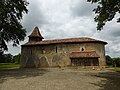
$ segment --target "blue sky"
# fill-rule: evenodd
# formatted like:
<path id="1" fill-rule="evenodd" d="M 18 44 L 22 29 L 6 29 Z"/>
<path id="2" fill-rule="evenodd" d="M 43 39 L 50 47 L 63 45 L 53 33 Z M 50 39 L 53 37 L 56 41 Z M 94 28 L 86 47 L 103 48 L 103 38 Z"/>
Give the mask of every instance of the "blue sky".
<path id="1" fill-rule="evenodd" d="M 94 4 L 87 3 L 86 0 L 28 0 L 29 4 L 30 3 L 28 7 L 29 13 L 25 15 L 24 16 L 23 20 L 21 22 L 25 29 L 26 27 L 27 33 L 28 36 L 31 33 L 35 26 L 38 26 L 40 29 L 41 33 L 44 37 L 46 39 L 58 39 L 65 38 L 84 37 L 89 37 L 101 40 L 108 42 L 108 43 L 106 46 L 106 54 L 107 54 L 113 57 L 119 57 L 120 47 L 120 41 L 119 43 L 120 38 L 120 34 L 119 23 L 116 23 L 116 19 L 118 16 L 117 14 L 115 18 L 115 19 L 107 23 L 103 30 L 101 31 L 97 31 L 96 28 L 96 24 L 94 21 L 95 14 L 91 11 L 97 6 Z M 20 53 L 21 48 L 20 45 L 17 47 L 12 47 L 12 44 L 10 43 L 8 44 L 9 48 L 9 51 L 5 53 L 11 53 L 15 55 L 16 54 Z M 23 44 L 28 41 L 28 37 L 26 37 L 25 41 L 21 42 L 21 44 Z"/>

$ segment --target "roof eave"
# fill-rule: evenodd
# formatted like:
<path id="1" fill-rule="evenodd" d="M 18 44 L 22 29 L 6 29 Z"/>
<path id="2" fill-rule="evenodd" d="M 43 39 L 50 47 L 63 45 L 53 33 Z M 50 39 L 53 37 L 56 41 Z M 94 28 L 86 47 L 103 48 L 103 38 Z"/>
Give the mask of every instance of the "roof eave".
<path id="1" fill-rule="evenodd" d="M 72 59 L 76 59 L 77 58 L 77 59 L 82 58 L 99 58 L 101 57 L 69 57 Z"/>

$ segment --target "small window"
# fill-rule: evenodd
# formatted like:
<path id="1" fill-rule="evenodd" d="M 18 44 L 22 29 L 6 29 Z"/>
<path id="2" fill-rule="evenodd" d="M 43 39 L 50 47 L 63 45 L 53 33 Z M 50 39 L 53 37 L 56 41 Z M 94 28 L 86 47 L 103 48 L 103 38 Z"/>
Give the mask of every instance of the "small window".
<path id="1" fill-rule="evenodd" d="M 84 51 L 84 48 L 82 48 L 81 51 Z"/>
<path id="2" fill-rule="evenodd" d="M 56 48 L 56 54 L 57 52 L 57 46 Z"/>

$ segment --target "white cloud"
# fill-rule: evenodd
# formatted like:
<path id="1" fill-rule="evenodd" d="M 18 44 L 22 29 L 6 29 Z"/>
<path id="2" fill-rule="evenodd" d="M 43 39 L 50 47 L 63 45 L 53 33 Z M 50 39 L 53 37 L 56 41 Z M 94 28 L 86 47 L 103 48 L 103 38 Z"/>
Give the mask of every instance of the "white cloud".
<path id="1" fill-rule="evenodd" d="M 85 17 L 89 17 L 89 18 L 93 16 L 94 16 L 93 11 L 92 13 L 93 10 L 96 6 L 96 4 L 92 4 L 91 6 L 91 3 L 90 3 L 85 0 L 75 0 L 73 1 L 72 2 L 71 9 L 73 17 L 74 16 L 78 16 L 79 17 L 80 16 Z"/>

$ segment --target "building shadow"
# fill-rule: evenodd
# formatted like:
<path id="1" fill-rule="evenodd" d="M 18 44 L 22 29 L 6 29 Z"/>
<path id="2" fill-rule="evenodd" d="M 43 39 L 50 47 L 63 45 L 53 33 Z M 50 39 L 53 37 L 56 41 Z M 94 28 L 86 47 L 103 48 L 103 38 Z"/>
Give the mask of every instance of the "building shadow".
<path id="1" fill-rule="evenodd" d="M 96 86 L 100 87 L 100 89 L 98 90 L 120 90 L 120 72 L 110 71 L 108 72 L 101 72 L 97 74 L 94 74 L 91 76 L 95 77 L 102 78 L 102 80 L 96 83 L 90 83 Z"/>
<path id="2" fill-rule="evenodd" d="M 47 69 L 33 68 L 18 68 L 16 69 L 8 69 L 0 70 L 0 83 L 2 83 L 7 80 L 8 76 L 9 78 L 22 79 L 31 77 L 42 76 L 48 72 L 50 71 L 46 68 Z"/>

